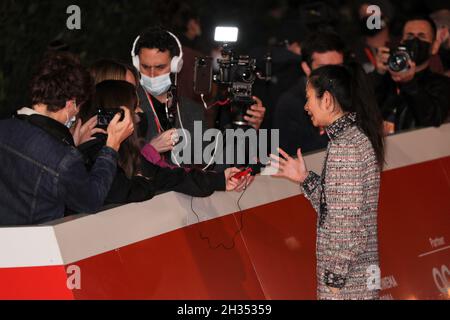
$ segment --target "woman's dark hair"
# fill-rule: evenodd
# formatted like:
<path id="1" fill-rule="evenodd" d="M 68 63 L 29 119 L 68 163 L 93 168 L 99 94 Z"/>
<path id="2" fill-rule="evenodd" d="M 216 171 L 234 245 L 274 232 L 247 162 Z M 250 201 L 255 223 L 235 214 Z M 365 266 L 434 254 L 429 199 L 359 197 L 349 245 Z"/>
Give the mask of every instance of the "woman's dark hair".
<path id="1" fill-rule="evenodd" d="M 93 79 L 95 84 L 108 80 L 126 80 L 127 72 L 131 72 L 135 79 L 135 83 L 139 83 L 139 76 L 136 69 L 132 66 L 126 63 L 112 59 L 100 59 L 93 63 L 89 69 L 89 71 Z"/>
<path id="2" fill-rule="evenodd" d="M 119 80 L 107 80 L 96 85 L 96 91 L 92 100 L 89 105 L 89 109 L 82 120 L 84 122 L 96 115 L 99 108 L 106 109 L 120 108 L 122 106 L 129 107 L 135 127 L 135 110 L 138 105 L 138 99 L 135 86 L 125 81 Z M 125 172 L 128 178 L 133 177 L 138 172 L 140 165 L 140 142 L 135 129 L 135 131 L 121 145 L 119 151 L 119 165 Z"/>
<path id="3" fill-rule="evenodd" d="M 81 105 L 89 99 L 93 92 L 93 82 L 87 70 L 83 67 L 75 56 L 69 53 L 59 52 L 48 52 L 37 68 L 30 83 L 30 93 L 32 105 L 39 104 L 43 104 L 47 105 L 47 109 L 52 112 L 56 112 L 64 108 L 67 101 L 75 99 L 78 105 Z"/>
<path id="4" fill-rule="evenodd" d="M 310 76 L 309 83 L 315 90 L 318 98 L 321 98 L 327 90 L 334 98 L 344 112 L 356 112 L 356 117 L 357 125 L 360 129 L 369 139 L 374 149 L 379 166 L 383 168 L 384 162 L 384 141 L 382 116 L 378 107 L 372 86 L 363 69 L 357 63 L 353 63 L 347 66 L 333 65 L 323 66 L 313 71 Z"/>
<path id="5" fill-rule="evenodd" d="M 95 84 L 101 83 L 102 81 L 109 80 L 125 80 L 127 71 L 127 68 L 121 63 L 111 59 L 100 59 L 95 62 L 89 69 L 89 71 L 94 80 Z"/>

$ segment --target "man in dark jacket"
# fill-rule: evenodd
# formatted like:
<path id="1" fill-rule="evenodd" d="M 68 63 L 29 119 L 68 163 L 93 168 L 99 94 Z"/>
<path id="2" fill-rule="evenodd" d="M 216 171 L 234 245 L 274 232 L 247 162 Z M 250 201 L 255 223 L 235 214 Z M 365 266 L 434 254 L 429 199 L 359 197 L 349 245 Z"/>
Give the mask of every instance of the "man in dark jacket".
<path id="1" fill-rule="evenodd" d="M 404 70 L 396 72 L 389 65 L 389 56 L 394 53 L 388 48 L 383 47 L 378 50 L 377 59 L 377 71 L 372 74 L 375 85 L 378 103 L 381 108 L 385 122 L 385 134 L 390 134 L 412 128 L 441 125 L 446 119 L 450 102 L 450 80 L 444 76 L 432 72 L 429 67 L 431 56 L 437 53 L 438 47 L 436 40 L 436 27 L 433 21 L 426 16 L 412 17 L 406 23 L 403 29 L 402 44 L 407 50 L 411 58 L 407 61 L 407 66 Z"/>
<path id="2" fill-rule="evenodd" d="M 310 118 L 304 110 L 304 106 L 306 102 L 306 88 L 307 78 L 313 70 L 325 65 L 339 64 L 343 64 L 344 60 L 344 43 L 337 34 L 326 31 L 321 31 L 310 35 L 303 44 L 302 49 L 302 60 L 301 67 L 305 75 L 288 91 L 280 97 L 275 113 L 273 128 L 279 129 L 280 137 L 280 147 L 288 153 L 292 155 L 296 154 L 298 148 L 302 148 L 302 152 L 310 152 L 327 147 L 328 140 L 327 135 L 320 135 L 320 131 L 312 125 Z"/>
<path id="3" fill-rule="evenodd" d="M 93 85 L 89 75 L 76 60 L 66 54 L 55 53 L 49 55 L 41 64 L 31 83 L 32 107 L 19 109 L 17 117 L 0 121 L 0 207 L 0 225 L 6 226 L 41 224 L 63 217 L 66 208 L 76 211 L 89 213 L 96 211 L 101 207 L 110 188 L 117 167 L 117 152 L 122 141 L 132 133 L 133 125 L 129 112 L 125 111 L 125 119 L 119 122 L 120 116 L 116 115 L 107 129 L 108 137 L 106 145 L 101 151 L 91 172 L 87 172 L 83 158 L 76 148 L 74 139 L 68 128 L 72 125 L 81 105 L 88 97 Z"/>

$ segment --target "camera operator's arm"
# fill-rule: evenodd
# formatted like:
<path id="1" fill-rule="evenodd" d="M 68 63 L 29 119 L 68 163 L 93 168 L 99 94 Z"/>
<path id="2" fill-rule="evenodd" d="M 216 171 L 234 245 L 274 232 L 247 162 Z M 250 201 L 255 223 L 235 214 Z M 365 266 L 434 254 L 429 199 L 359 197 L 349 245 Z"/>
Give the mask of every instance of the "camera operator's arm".
<path id="1" fill-rule="evenodd" d="M 254 129 L 258 130 L 263 122 L 266 110 L 266 109 L 263 105 L 261 100 L 258 98 L 254 96 L 253 99 L 257 102 L 248 109 L 247 114 L 248 115 L 243 117 Z"/>

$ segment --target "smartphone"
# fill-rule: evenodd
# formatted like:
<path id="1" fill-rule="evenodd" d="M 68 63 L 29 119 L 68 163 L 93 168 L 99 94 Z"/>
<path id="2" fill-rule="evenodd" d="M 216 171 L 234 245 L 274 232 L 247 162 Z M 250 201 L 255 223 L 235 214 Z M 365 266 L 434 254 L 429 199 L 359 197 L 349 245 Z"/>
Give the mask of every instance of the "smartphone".
<path id="1" fill-rule="evenodd" d="M 267 166 L 259 162 L 257 163 L 248 165 L 246 168 L 239 172 L 234 175 L 233 178 L 239 179 L 248 175 L 255 176 L 260 173 L 263 167 L 265 167 Z"/>
<path id="2" fill-rule="evenodd" d="M 208 95 L 211 91 L 212 87 L 213 73 L 212 61 L 212 57 L 195 57 L 194 74 L 194 93 L 199 94 Z"/>
<path id="3" fill-rule="evenodd" d="M 114 108 L 110 109 L 98 108 L 97 115 L 97 127 L 104 129 L 106 129 L 110 123 L 111 121 L 117 113 L 121 114 L 120 122 L 124 119 L 125 113 L 124 115 L 124 110 L 120 108 Z"/>
<path id="4" fill-rule="evenodd" d="M 233 178 L 238 179 L 239 179 L 248 175 L 252 173 L 252 169 L 250 168 L 248 168 L 244 170 L 235 174 L 234 176 L 233 174 Z"/>

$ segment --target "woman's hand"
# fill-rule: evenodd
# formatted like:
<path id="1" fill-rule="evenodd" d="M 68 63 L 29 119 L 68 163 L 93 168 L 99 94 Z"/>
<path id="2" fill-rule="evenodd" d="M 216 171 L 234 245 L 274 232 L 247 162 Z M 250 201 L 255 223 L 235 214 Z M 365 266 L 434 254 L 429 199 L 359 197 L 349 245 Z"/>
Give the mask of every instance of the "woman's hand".
<path id="1" fill-rule="evenodd" d="M 162 153 L 173 150 L 175 144 L 174 141 L 173 136 L 176 132 L 176 129 L 170 129 L 160 134 L 151 140 L 150 144 L 155 148 L 158 153 Z"/>
<path id="2" fill-rule="evenodd" d="M 244 190 L 254 181 L 254 177 L 252 176 L 241 177 L 240 179 L 233 178 L 234 175 L 242 171 L 237 168 L 229 168 L 224 171 L 226 183 L 226 191 L 233 191 L 240 192 Z"/>
<path id="3" fill-rule="evenodd" d="M 271 166 L 278 169 L 278 173 L 273 175 L 273 176 L 286 178 L 297 183 L 303 183 L 307 176 L 308 176 L 308 172 L 303 158 L 301 153 L 301 149 L 297 149 L 297 159 L 290 157 L 286 152 L 279 148 L 277 149 L 282 157 L 277 156 L 272 154 L 270 156 L 273 161 L 271 161 Z"/>
<path id="4" fill-rule="evenodd" d="M 95 139 L 94 134 L 99 133 L 107 134 L 108 133 L 104 130 L 100 128 L 96 128 L 97 124 L 97 116 L 94 116 L 83 124 L 82 123 L 81 119 L 78 120 L 75 127 L 73 134 L 73 138 L 74 140 L 75 146 L 78 146 L 93 139 Z"/>
<path id="5" fill-rule="evenodd" d="M 131 114 L 129 109 L 125 107 L 121 107 L 122 110 L 124 110 L 124 120 L 120 121 L 121 116 L 118 112 L 111 121 L 107 128 L 107 132 L 108 136 L 106 145 L 117 151 L 119 150 L 121 143 L 131 135 L 134 131 L 134 124 L 132 119 Z"/>

